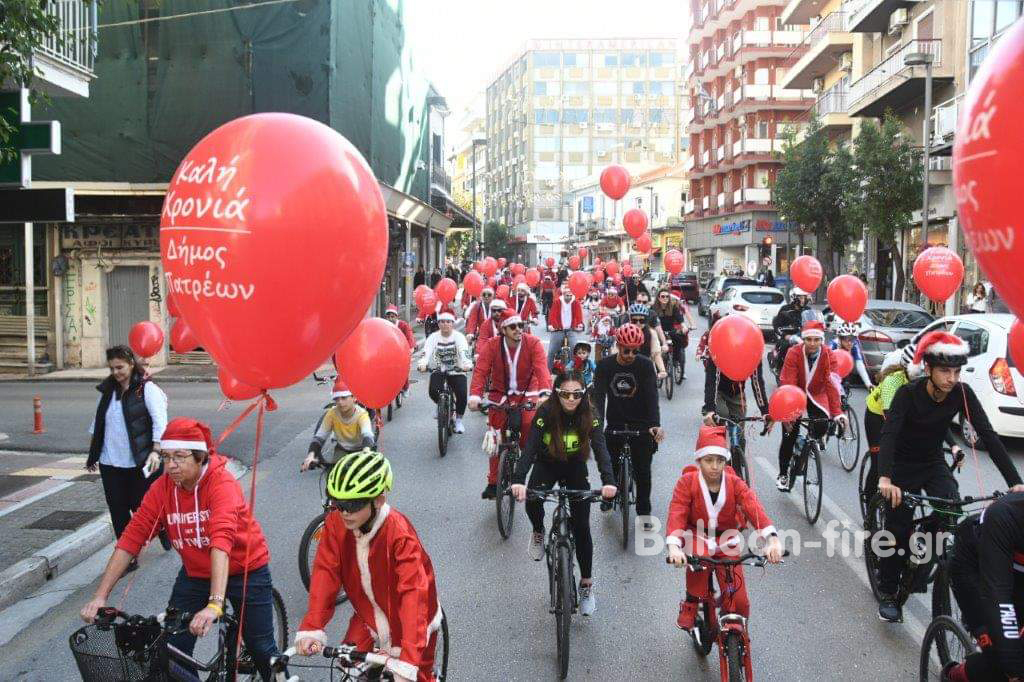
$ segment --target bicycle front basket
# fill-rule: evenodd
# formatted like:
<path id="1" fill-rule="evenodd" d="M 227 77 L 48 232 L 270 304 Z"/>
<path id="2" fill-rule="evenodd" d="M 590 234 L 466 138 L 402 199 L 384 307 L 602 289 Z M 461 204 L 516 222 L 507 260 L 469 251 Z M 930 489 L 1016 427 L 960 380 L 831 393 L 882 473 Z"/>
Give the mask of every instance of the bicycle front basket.
<path id="1" fill-rule="evenodd" d="M 162 632 L 157 624 L 131 626 L 119 624 L 114 626 L 101 628 L 96 625 L 87 625 L 74 632 L 69 639 L 69 644 L 84 682 L 160 682 L 167 677 L 159 672 L 158 655 L 159 647 L 152 646 Z"/>

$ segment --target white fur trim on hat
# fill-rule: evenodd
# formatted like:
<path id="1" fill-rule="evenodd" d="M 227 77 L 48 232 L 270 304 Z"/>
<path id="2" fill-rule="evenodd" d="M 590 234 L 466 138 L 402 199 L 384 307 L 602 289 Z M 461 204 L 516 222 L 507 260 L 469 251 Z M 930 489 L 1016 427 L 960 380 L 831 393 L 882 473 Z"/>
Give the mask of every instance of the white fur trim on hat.
<path id="1" fill-rule="evenodd" d="M 437 317 L 438 321 L 448 321 L 455 322 L 455 318 L 454 314 L 447 312 L 442 312 Z"/>
<path id="2" fill-rule="evenodd" d="M 503 310 L 507 308 L 507 304 L 504 300 L 500 299 L 495 299 L 490 305 L 492 312 L 494 309 Z"/>
<path id="3" fill-rule="evenodd" d="M 718 455 L 724 457 L 727 461 L 731 461 L 731 454 L 729 450 L 720 446 L 711 445 L 700 448 L 695 451 L 694 455 L 697 460 L 701 459 L 703 457 L 711 455 Z"/>
<path id="4" fill-rule="evenodd" d="M 203 441 L 171 440 L 160 440 L 160 449 L 165 450 L 196 450 L 207 451 L 207 444 Z"/>
<path id="5" fill-rule="evenodd" d="M 515 314 L 506 318 L 501 321 L 500 326 L 503 327 L 512 324 L 520 324 L 523 322 L 520 316 Z"/>
<path id="6" fill-rule="evenodd" d="M 343 391 L 336 391 L 332 392 L 332 398 L 336 399 L 340 397 L 349 397 L 354 394 L 349 390 L 345 390 Z"/>

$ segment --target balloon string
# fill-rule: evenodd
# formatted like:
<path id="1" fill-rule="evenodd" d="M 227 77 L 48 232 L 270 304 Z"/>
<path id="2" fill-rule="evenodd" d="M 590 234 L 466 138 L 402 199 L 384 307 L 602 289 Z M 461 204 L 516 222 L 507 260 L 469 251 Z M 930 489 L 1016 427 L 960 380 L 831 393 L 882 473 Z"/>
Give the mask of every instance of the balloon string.
<path id="1" fill-rule="evenodd" d="M 260 445 L 264 422 L 264 416 L 268 403 L 273 404 L 265 391 L 250 407 L 243 415 L 247 414 L 254 408 L 258 407 L 251 480 L 250 484 L 249 501 L 250 513 L 255 527 L 255 494 Z M 236 654 L 240 649 L 245 616 L 250 553 L 253 542 L 251 535 L 252 528 L 250 528 L 250 535 L 247 542 L 243 570 L 243 577 L 242 602 L 239 614 L 235 646 L 235 675 L 237 676 L 240 663 Z"/>
<path id="2" fill-rule="evenodd" d="M 269 395 L 264 392 L 245 409 L 218 437 L 215 446 L 219 447 L 238 427 L 257 407 L 262 408 L 265 402 L 273 406 L 267 408 L 272 411 L 277 408 L 272 402 Z"/>
<path id="3" fill-rule="evenodd" d="M 976 478 L 978 484 L 979 496 L 985 497 L 985 492 L 980 473 L 980 465 L 975 444 L 977 440 L 977 437 L 970 443 L 975 467 Z M 977 436 L 977 433 L 974 429 L 969 410 L 968 404 L 966 398 L 966 391 L 962 390 L 966 423 L 970 425 L 972 431 Z M 964 433 L 966 441 L 966 435 Z"/>

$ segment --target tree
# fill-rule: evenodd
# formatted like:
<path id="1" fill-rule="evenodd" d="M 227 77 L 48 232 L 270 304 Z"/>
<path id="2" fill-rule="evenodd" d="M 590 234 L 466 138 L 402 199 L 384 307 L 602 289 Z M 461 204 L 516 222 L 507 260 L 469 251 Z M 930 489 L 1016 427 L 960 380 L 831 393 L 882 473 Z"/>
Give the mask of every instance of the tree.
<path id="1" fill-rule="evenodd" d="M 887 248 L 893 257 L 893 269 L 896 275 L 895 299 L 902 299 L 906 276 L 902 266 L 903 258 L 896 236 L 903 236 L 909 228 L 913 211 L 920 208 L 923 170 L 920 152 L 911 145 L 911 139 L 905 132 L 901 123 L 891 111 L 887 111 L 880 126 L 865 120 L 854 143 L 853 159 L 856 167 L 855 176 L 856 197 L 850 206 L 850 214 L 876 238 L 880 246 Z"/>
<path id="2" fill-rule="evenodd" d="M 446 248 L 448 257 L 459 263 L 469 258 L 471 251 L 475 248 L 473 244 L 473 230 L 459 230 L 449 232 L 446 237 Z"/>
<path id="3" fill-rule="evenodd" d="M 496 258 L 504 257 L 510 261 L 514 259 L 514 251 L 511 245 L 512 231 L 507 225 L 490 221 L 483 226 L 483 233 L 484 255 Z"/>

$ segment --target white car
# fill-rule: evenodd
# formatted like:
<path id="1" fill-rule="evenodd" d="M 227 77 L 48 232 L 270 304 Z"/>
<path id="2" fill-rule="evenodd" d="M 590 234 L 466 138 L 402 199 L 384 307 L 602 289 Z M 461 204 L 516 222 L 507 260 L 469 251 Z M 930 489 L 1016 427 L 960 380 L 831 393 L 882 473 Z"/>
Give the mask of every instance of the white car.
<path id="1" fill-rule="evenodd" d="M 779 289 L 772 287 L 749 285 L 735 285 L 724 290 L 718 300 L 711 304 L 710 311 L 713 316 L 717 312 L 721 315 L 739 314 L 748 318 L 764 332 L 772 332 L 772 321 L 784 303 L 786 297 Z"/>
<path id="2" fill-rule="evenodd" d="M 994 430 L 1002 437 L 1024 437 L 1024 379 L 1008 351 L 1008 332 L 1014 320 L 1014 315 L 993 313 L 960 315 L 943 317 L 926 326 L 914 339 L 915 344 L 925 333 L 938 330 L 950 332 L 967 342 L 970 350 L 968 360 L 961 373 L 961 381 L 970 385 L 976 394 Z"/>

